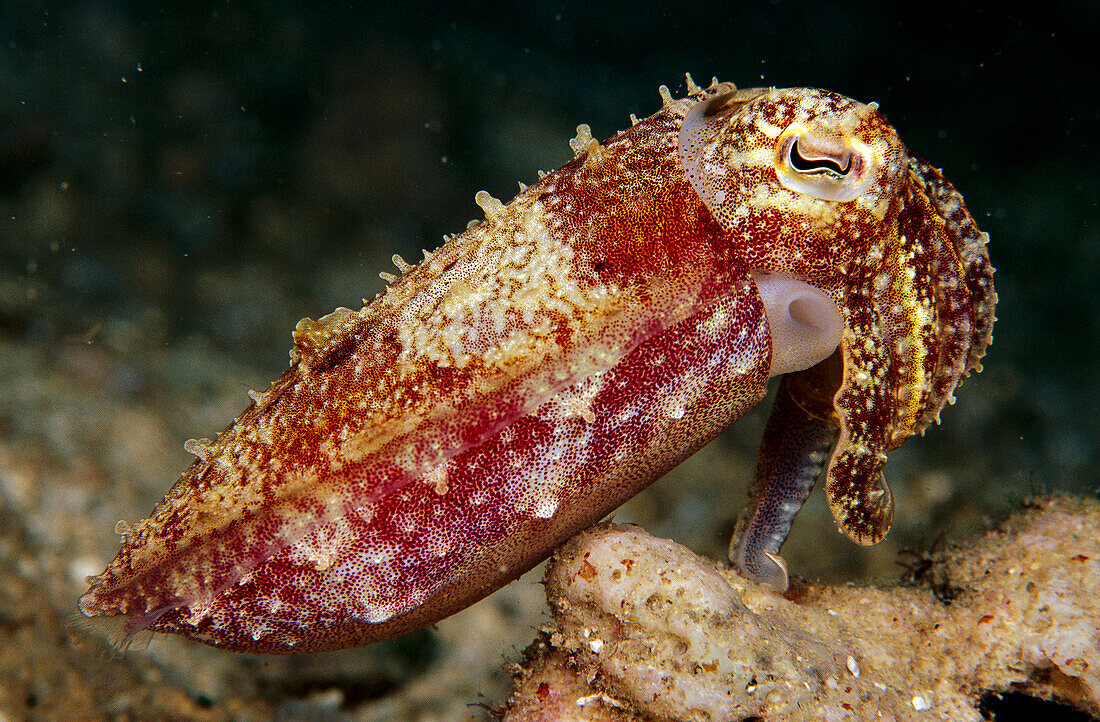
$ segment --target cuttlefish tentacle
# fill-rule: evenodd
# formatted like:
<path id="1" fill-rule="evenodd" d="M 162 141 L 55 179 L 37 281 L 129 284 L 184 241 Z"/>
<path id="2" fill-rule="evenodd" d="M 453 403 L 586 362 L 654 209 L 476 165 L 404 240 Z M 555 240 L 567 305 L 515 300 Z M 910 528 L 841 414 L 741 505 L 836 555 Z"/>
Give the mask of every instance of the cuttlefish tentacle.
<path id="1" fill-rule="evenodd" d="M 891 526 L 894 499 L 882 473 L 887 451 L 914 432 L 929 392 L 928 381 L 936 363 L 928 351 L 935 348 L 935 299 L 926 264 L 927 246 L 905 219 L 919 222 L 920 216 L 911 206 L 927 199 L 910 192 L 894 224 L 875 248 L 849 270 L 849 286 L 843 310 L 846 328 L 841 345 L 844 369 L 843 380 L 834 401 L 840 425 L 840 437 L 829 463 L 825 488 L 831 511 L 841 530 L 859 544 L 870 545 L 881 541 Z"/>
<path id="2" fill-rule="evenodd" d="M 894 220 L 874 250 L 850 268 L 847 297 L 842 309 L 845 316 L 845 334 L 841 345 L 844 361 L 843 381 L 834 401 L 841 433 L 828 468 L 826 487 L 830 508 L 841 530 L 861 545 L 875 544 L 885 536 L 893 518 L 893 497 L 881 472 L 887 453 L 937 419 L 944 405 L 953 402 L 955 389 L 968 371 L 980 368 L 978 362 L 990 342 L 996 296 L 992 289 L 992 270 L 985 247 L 987 238 L 979 232 L 957 193 L 935 169 L 915 160 Z"/>
<path id="3" fill-rule="evenodd" d="M 959 315 L 965 315 L 969 320 L 969 351 L 966 355 L 964 378 L 972 371 L 981 371 L 981 360 L 992 341 L 996 306 L 998 299 L 993 286 L 993 270 L 988 253 L 989 235 L 979 229 L 972 215 L 966 207 L 962 196 L 940 171 L 920 158 L 911 158 L 912 171 L 922 184 L 938 215 L 944 220 L 944 230 L 948 246 L 956 251 L 962 274 L 962 289 L 957 292 L 945 276 L 937 276 L 937 287 L 954 292 L 960 309 Z"/>
<path id="4" fill-rule="evenodd" d="M 749 493 L 730 546 L 730 558 L 744 574 L 755 581 L 767 583 L 782 590 L 788 588 L 787 566 L 778 553 L 790 530 L 794 519 L 812 490 L 837 440 L 839 428 L 833 408 L 833 396 L 840 382 L 842 368 L 840 353 L 834 353 L 830 358 L 804 371 L 785 375 L 780 385 L 774 407 L 766 426 L 757 458 Z"/>

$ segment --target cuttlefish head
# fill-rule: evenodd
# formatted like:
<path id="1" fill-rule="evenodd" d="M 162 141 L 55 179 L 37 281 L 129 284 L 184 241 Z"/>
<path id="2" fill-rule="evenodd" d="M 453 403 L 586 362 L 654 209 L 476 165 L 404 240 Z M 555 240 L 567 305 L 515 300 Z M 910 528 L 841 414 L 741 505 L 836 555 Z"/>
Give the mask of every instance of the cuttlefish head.
<path id="1" fill-rule="evenodd" d="M 984 233 L 980 232 L 958 193 L 935 168 L 910 154 L 874 104 L 866 105 L 827 91 L 808 89 L 738 89 L 728 84 L 710 86 L 685 116 L 679 140 L 682 165 L 692 185 L 731 240 L 761 292 L 772 328 L 773 375 L 809 368 L 834 352 L 841 355 L 843 372 L 833 393 L 833 414 L 841 432 L 826 471 L 826 493 L 838 526 L 857 543 L 872 544 L 882 540 L 891 525 L 894 500 L 881 472 L 888 452 L 935 421 L 963 378 L 976 369 L 991 340 L 996 300 Z"/>

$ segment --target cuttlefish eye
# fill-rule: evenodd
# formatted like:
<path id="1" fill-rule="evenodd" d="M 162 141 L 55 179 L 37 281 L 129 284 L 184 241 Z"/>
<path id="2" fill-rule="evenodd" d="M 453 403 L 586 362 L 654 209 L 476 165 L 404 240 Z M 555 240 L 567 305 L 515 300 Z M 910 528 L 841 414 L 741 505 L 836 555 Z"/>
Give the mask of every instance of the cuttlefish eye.
<path id="1" fill-rule="evenodd" d="M 857 140 L 839 135 L 812 133 L 799 124 L 787 129 L 776 142 L 775 166 L 780 183 L 790 190 L 827 200 L 842 202 L 854 200 L 864 191 L 871 176 L 869 154 L 865 146 Z"/>
<path id="2" fill-rule="evenodd" d="M 797 171 L 801 173 L 814 173 L 819 172 L 832 173 L 838 176 L 846 176 L 851 169 L 852 163 L 852 155 L 848 150 L 842 153 L 844 164 L 842 168 L 839 163 L 839 159 L 828 155 L 821 157 L 804 157 L 800 151 L 797 138 L 790 145 L 788 157 L 790 165 Z"/>

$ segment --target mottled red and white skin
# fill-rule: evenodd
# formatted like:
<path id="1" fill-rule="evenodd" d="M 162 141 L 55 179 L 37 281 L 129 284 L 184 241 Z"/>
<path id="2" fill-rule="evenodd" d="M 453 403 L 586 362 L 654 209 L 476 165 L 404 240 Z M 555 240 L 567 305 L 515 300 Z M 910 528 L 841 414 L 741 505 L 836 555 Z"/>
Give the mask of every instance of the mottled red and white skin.
<path id="1" fill-rule="evenodd" d="M 730 555 L 745 575 L 785 588 L 788 574 L 777 552 L 822 467 L 830 506 L 840 528 L 861 545 L 877 543 L 889 529 L 893 504 L 881 472 L 886 452 L 929 425 L 990 344 L 995 298 L 985 241 L 959 196 L 938 171 L 910 154 L 876 108 L 820 89 L 739 89 L 716 81 L 703 90 L 688 79 L 688 96 L 674 101 L 663 87 L 661 110 L 601 144 L 582 126 L 572 144 L 577 158 L 503 204 L 483 192 L 476 198 L 487 217 L 429 254 L 366 305 L 297 324 L 290 368 L 213 441 L 188 442 L 197 458 L 149 517 L 125 531 L 119 553 L 79 602 L 84 615 L 115 618 L 126 637 L 145 629 L 179 634 L 226 649 L 257 652 L 315 652 L 378 641 L 443 618 L 506 584 L 700 448 L 761 400 L 769 377 L 784 376 Z"/>

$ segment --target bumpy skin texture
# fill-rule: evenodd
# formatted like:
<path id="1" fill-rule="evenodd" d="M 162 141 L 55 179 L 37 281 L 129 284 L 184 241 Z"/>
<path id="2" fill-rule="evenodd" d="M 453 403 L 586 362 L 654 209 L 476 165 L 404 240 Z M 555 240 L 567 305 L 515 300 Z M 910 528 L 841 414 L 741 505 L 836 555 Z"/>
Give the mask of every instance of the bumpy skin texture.
<path id="1" fill-rule="evenodd" d="M 477 198 L 487 217 L 430 254 L 357 312 L 341 308 L 316 322 L 305 318 L 295 330 L 291 367 L 213 442 L 188 442 L 198 458 L 147 519 L 124 531 L 122 549 L 79 602 L 85 615 L 120 619 L 125 637 L 144 629 L 177 633 L 227 649 L 258 652 L 322 651 L 377 641 L 440 619 L 504 585 L 687 457 L 760 401 L 775 358 L 787 369 L 812 367 L 831 353 L 797 336 L 778 347 L 771 329 L 782 310 L 765 304 L 762 288 L 819 288 L 818 318 L 837 317 L 839 387 L 814 392 L 836 400 L 829 420 L 840 439 L 829 464 L 827 491 L 839 525 L 861 544 L 880 540 L 890 522 L 878 479 L 885 452 L 928 424 L 989 343 L 995 297 L 982 237 L 954 191 L 933 169 L 908 155 L 891 127 L 871 107 L 819 90 L 738 90 L 728 83 L 699 88 L 689 81 L 688 97 L 666 101 L 662 110 L 601 144 L 579 128 L 574 160 L 504 205 L 482 192 Z M 791 521 L 789 471 L 758 473 L 740 536 L 771 541 L 745 544 L 747 574 L 786 584 L 766 571 Z M 766 468 L 805 470 L 799 459 Z M 809 445 L 793 443 L 793 454 L 808 454 Z"/>

